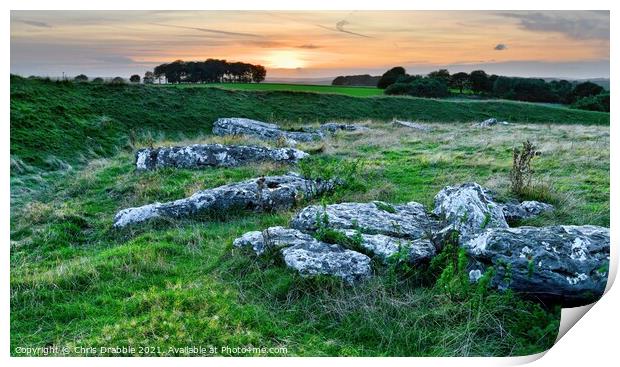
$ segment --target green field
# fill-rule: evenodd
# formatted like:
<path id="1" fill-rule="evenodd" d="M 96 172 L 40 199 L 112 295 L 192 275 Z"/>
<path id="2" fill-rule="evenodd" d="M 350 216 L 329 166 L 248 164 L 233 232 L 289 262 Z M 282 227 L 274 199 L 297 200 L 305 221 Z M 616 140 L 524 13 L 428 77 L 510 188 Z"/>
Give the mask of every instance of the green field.
<path id="1" fill-rule="evenodd" d="M 41 168 L 47 171 L 68 165 L 83 164 L 96 157 L 109 157 L 127 145 L 132 138 L 147 134 L 156 139 L 169 138 L 181 138 L 209 133 L 213 122 L 219 117 L 244 117 L 273 122 L 303 124 L 324 122 L 332 120 L 351 121 L 370 119 L 377 121 L 390 121 L 395 118 L 418 121 L 467 124 L 492 117 L 516 123 L 609 125 L 609 113 L 595 112 L 552 107 L 528 103 L 504 101 L 482 101 L 468 102 L 404 97 L 382 96 L 363 98 L 334 94 L 281 91 L 242 91 L 194 86 L 172 87 L 78 83 L 60 83 L 11 77 L 11 162 L 15 172 Z"/>
<path id="2" fill-rule="evenodd" d="M 179 87 L 183 88 L 190 87 L 211 87 L 235 90 L 254 91 L 288 91 L 341 94 L 356 97 L 364 97 L 382 95 L 384 90 L 373 87 L 332 86 L 330 85 L 310 85 L 294 84 L 272 83 L 215 83 L 211 84 L 189 85 L 164 85 L 164 87 Z"/>
<path id="3" fill-rule="evenodd" d="M 226 213 L 219 216 L 167 221 L 117 231 L 111 228 L 114 214 L 122 208 L 182 198 L 200 190 L 253 177 L 296 170 L 310 177 L 347 177 L 346 186 L 313 202 L 317 203 L 381 200 L 393 203 L 417 201 L 428 207 L 441 187 L 474 180 L 508 198 L 512 148 L 529 138 L 542 153 L 534 162 L 534 187 L 527 198 L 551 202 L 558 210 L 520 224 L 592 224 L 609 226 L 609 114 L 572 110 L 511 102 L 459 103 L 395 97 L 356 98 L 334 94 L 268 91 L 232 91 L 210 88 L 173 88 L 54 83 L 13 78 L 11 86 L 11 348 L 47 346 L 158 346 L 166 355 L 172 345 L 286 347 L 288 356 L 423 356 L 522 355 L 540 352 L 553 345 L 559 325 L 559 308 L 549 309 L 511 294 L 466 287 L 452 293 L 434 284 L 445 267 L 426 267 L 406 272 L 377 266 L 374 279 L 353 289 L 329 278 L 305 279 L 270 258 L 259 258 L 232 248 L 232 240 L 247 231 L 287 224 L 296 210 L 274 213 Z M 225 143 L 266 144 L 243 138 L 220 138 L 210 135 L 214 119 L 227 116 L 253 117 L 297 128 L 333 119 L 351 121 L 371 127 L 369 132 L 340 133 L 324 141 L 298 146 L 313 155 L 295 167 L 270 164 L 200 170 L 167 169 L 142 173 L 134 171 L 133 152 L 143 146 L 218 142 Z M 394 117 L 427 121 L 433 129 L 429 134 L 392 126 L 389 122 Z M 512 121 L 511 125 L 485 129 L 473 128 L 470 123 L 491 116 Z"/>

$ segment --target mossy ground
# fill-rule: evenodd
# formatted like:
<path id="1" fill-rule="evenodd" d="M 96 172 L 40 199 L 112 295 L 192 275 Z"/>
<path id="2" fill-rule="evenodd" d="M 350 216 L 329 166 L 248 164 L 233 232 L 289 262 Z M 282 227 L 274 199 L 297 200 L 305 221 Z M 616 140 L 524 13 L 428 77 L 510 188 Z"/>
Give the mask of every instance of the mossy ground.
<path id="1" fill-rule="evenodd" d="M 316 153 L 298 167 L 267 164 L 235 168 L 218 168 L 199 171 L 168 169 L 137 174 L 133 167 L 133 149 L 150 142 L 144 138 L 75 170 L 24 170 L 12 178 L 11 262 L 11 347 L 60 346 L 158 346 L 167 354 L 169 346 L 245 346 L 286 347 L 289 355 L 316 356 L 322 355 L 419 356 L 522 355 L 543 351 L 553 344 L 559 323 L 559 312 L 502 293 L 453 297 L 414 275 L 386 276 L 380 268 L 375 279 L 352 289 L 330 278 L 304 279 L 282 266 L 276 257 L 259 258 L 232 248 L 232 240 L 247 231 L 287 224 L 295 211 L 272 213 L 221 213 L 217 216 L 151 223 L 121 231 L 111 229 L 113 215 L 122 208 L 185 197 L 194 191 L 261 175 L 284 173 L 292 168 L 312 176 L 347 175 L 350 185 L 315 202 L 382 200 L 391 203 L 417 201 L 430 208 L 434 194 L 444 186 L 474 180 L 507 198 L 512 149 L 528 138 L 543 152 L 534 162 L 534 187 L 529 196 L 553 203 L 558 210 L 522 224 L 593 224 L 609 226 L 609 126 L 515 124 L 479 130 L 466 124 L 433 124 L 430 134 L 391 126 L 380 120 L 362 120 L 373 130 L 363 133 L 340 133 L 324 142 L 299 147 Z M 155 145 L 231 141 L 213 138 L 206 133 L 187 140 L 155 141 Z M 20 142 L 14 149 L 22 153 L 28 145 Z"/>

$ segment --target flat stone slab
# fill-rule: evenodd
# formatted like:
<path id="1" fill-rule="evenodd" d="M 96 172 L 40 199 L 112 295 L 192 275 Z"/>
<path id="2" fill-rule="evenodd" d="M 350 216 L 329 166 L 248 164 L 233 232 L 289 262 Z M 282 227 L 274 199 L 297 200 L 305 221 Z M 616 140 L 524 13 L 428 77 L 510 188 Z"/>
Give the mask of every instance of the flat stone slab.
<path id="1" fill-rule="evenodd" d="M 431 127 L 420 123 L 414 122 L 397 120 L 393 120 L 392 123 L 397 126 L 406 127 L 416 130 L 424 132 L 428 132 L 432 130 L 432 128 Z"/>
<path id="2" fill-rule="evenodd" d="M 371 130 L 367 127 L 358 125 L 341 123 L 333 122 L 329 122 L 320 125 L 319 131 L 324 132 L 335 133 L 339 131 L 366 131 Z"/>
<path id="3" fill-rule="evenodd" d="M 482 128 L 494 126 L 498 125 L 509 125 L 509 122 L 505 121 L 499 121 L 495 118 L 489 118 L 489 119 L 482 121 L 481 122 L 477 124 L 477 126 Z"/>
<path id="4" fill-rule="evenodd" d="M 507 203 L 502 205 L 502 209 L 505 219 L 510 222 L 514 222 L 520 220 L 532 218 L 540 215 L 547 212 L 552 212 L 554 209 L 553 205 L 536 201 L 524 201 L 520 203 Z"/>
<path id="5" fill-rule="evenodd" d="M 498 228 L 488 229 L 463 244 L 468 254 L 475 262 L 470 271 L 470 279 L 475 282 L 488 266 L 493 266 L 496 273 L 491 283 L 499 289 L 510 289 L 534 298 L 561 304 L 566 307 L 573 307 L 588 304 L 597 300 L 602 296 L 607 282 L 610 248 L 609 228 L 587 225 L 584 226 L 565 226 Z"/>
<path id="6" fill-rule="evenodd" d="M 305 128 L 300 131 L 283 130 L 275 124 L 243 118 L 220 118 L 213 124 L 213 134 L 222 136 L 229 135 L 244 135 L 253 137 L 264 140 L 275 140 L 284 139 L 287 143 L 292 145 L 298 142 L 308 142 L 324 139 L 328 133 L 334 133 L 338 131 L 364 131 L 369 130 L 367 127 L 349 124 L 330 122 L 323 124 L 317 129 L 309 128 Z"/>
<path id="7" fill-rule="evenodd" d="M 296 270 L 303 276 L 329 275 L 341 278 L 348 283 L 352 284 L 370 277 L 371 273 L 370 258 L 367 256 L 358 252 L 346 249 L 338 245 L 329 244 L 319 241 L 315 241 L 284 248 L 281 251 L 284 261 L 288 267 Z"/>
<path id="8" fill-rule="evenodd" d="M 152 170 L 167 167 L 198 169 L 212 167 L 234 167 L 250 163 L 261 162 L 295 163 L 309 155 L 303 151 L 291 148 L 273 148 L 254 146 L 243 146 L 215 144 L 197 144 L 183 147 L 176 146 L 172 147 L 146 148 L 136 151 L 136 170 Z"/>
<path id="9" fill-rule="evenodd" d="M 295 215 L 291 222 L 291 227 L 307 232 L 315 232 L 320 224 L 316 221 L 328 222 L 323 224 L 335 229 L 355 229 L 367 234 L 381 234 L 393 237 L 413 240 L 427 237 L 438 224 L 429 217 L 421 204 L 414 202 L 398 205 L 393 205 L 381 202 L 372 202 L 368 203 L 345 203 L 328 205 L 324 207 L 319 205 L 308 206 Z"/>
<path id="10" fill-rule="evenodd" d="M 283 139 L 292 144 L 299 142 L 306 142 L 323 139 L 323 135 L 317 132 L 291 131 L 281 130 L 277 125 L 260 121 L 243 118 L 220 118 L 213 124 L 213 134 L 221 136 L 232 135 L 244 135 L 253 137 L 264 140 L 274 140 Z"/>
<path id="11" fill-rule="evenodd" d="M 357 235 L 361 236 L 361 246 L 365 249 L 365 253 L 377 257 L 381 262 L 386 263 L 390 260 L 390 258 L 400 251 L 405 253 L 406 260 L 409 264 L 414 265 L 428 261 L 435 255 L 435 248 L 428 239 L 410 240 L 392 237 L 380 234 L 361 234 L 354 230 L 344 230 L 340 232 L 349 237 L 354 239 Z M 268 228 L 262 231 L 254 231 L 248 232 L 233 241 L 233 246 L 240 248 L 251 248 L 257 255 L 261 255 L 269 250 L 277 249 L 281 249 L 285 247 L 308 244 L 317 241 L 312 235 L 295 229 L 286 228 L 278 226 Z"/>
<path id="12" fill-rule="evenodd" d="M 176 218 L 187 217 L 205 213 L 227 210 L 272 211 L 292 208 L 301 198 L 308 199 L 333 189 L 338 183 L 337 181 L 309 180 L 295 174 L 291 173 L 283 176 L 270 176 L 257 178 L 197 192 L 190 197 L 166 203 L 156 203 L 122 210 L 115 215 L 113 227 L 119 228 L 157 218 Z"/>
<path id="13" fill-rule="evenodd" d="M 370 257 L 355 251 L 346 249 L 339 245 L 329 244 L 319 241 L 310 235 L 294 229 L 289 229 L 277 226 L 269 228 L 263 231 L 255 231 L 249 232 L 233 241 L 233 246 L 241 248 L 250 248 L 260 256 L 267 251 L 278 251 L 287 266 L 297 271 L 302 276 L 329 275 L 338 277 L 351 284 L 371 276 Z"/>

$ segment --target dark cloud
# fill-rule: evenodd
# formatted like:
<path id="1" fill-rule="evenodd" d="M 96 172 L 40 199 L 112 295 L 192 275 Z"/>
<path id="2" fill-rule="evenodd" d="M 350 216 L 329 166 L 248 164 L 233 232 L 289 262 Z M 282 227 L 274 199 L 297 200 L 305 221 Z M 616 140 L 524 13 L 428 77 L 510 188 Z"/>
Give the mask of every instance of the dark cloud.
<path id="1" fill-rule="evenodd" d="M 344 29 L 344 26 L 350 24 L 350 23 L 345 20 L 342 20 L 337 22 L 335 28 L 328 27 L 321 25 L 316 25 L 322 28 L 337 32 L 339 32 L 366 38 L 373 38 L 370 36 L 350 31 Z"/>
<path id="2" fill-rule="evenodd" d="M 306 49 L 317 49 L 321 47 L 313 44 L 305 44 L 297 46 L 297 48 Z"/>
<path id="3" fill-rule="evenodd" d="M 507 45 L 500 43 L 501 44 L 497 44 L 494 48 L 494 50 L 500 51 L 505 50 L 508 48 Z"/>
<path id="4" fill-rule="evenodd" d="M 235 32 L 224 31 L 220 30 L 206 28 L 198 27 L 191 27 L 175 25 L 156 23 L 149 23 L 151 24 L 160 26 L 165 27 L 194 30 L 202 32 L 233 36 L 256 37 L 260 37 L 259 35 L 255 34 Z"/>
<path id="5" fill-rule="evenodd" d="M 609 40 L 610 36 L 609 12 L 557 12 L 551 15 L 540 12 L 529 13 L 513 12 L 508 13 L 499 13 L 501 16 L 518 19 L 521 28 L 532 31 L 547 32 L 556 32 L 561 33 L 571 38 L 580 40 L 589 39 L 598 39 Z"/>
<path id="6" fill-rule="evenodd" d="M 47 23 L 38 21 L 26 20 L 22 20 L 19 22 L 32 26 L 42 28 L 52 28 L 52 26 Z"/>

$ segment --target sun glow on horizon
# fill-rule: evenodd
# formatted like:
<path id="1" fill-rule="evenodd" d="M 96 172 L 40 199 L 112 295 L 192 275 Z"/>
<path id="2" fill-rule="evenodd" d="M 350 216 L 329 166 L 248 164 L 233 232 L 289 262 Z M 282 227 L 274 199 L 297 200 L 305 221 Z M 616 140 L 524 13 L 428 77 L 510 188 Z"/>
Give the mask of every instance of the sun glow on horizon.
<path id="1" fill-rule="evenodd" d="M 270 52 L 265 57 L 267 63 L 267 67 L 275 68 L 288 69 L 294 69 L 301 68 L 306 66 L 306 62 L 302 59 L 298 52 L 290 50 L 275 50 Z"/>

